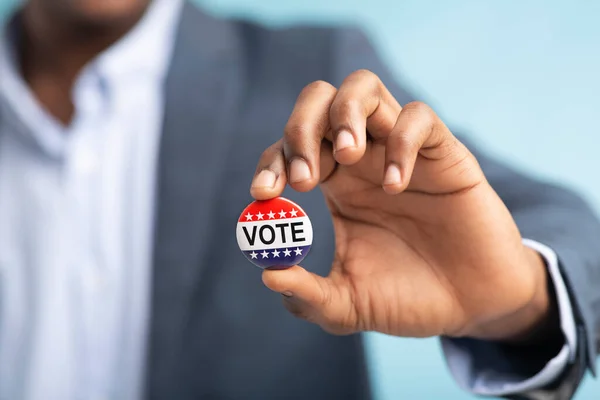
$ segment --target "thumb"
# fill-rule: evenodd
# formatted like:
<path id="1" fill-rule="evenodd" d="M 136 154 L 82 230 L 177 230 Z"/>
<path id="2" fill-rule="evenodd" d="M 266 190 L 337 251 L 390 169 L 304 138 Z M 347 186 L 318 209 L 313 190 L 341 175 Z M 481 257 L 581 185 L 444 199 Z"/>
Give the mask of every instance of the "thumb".
<path id="1" fill-rule="evenodd" d="M 285 307 L 295 316 L 317 324 L 330 333 L 339 334 L 346 334 L 353 333 L 356 329 L 353 317 L 350 321 L 348 317 L 354 313 L 349 312 L 351 304 L 349 290 L 344 289 L 345 285 L 334 282 L 331 277 L 325 278 L 310 272 L 299 266 L 295 266 L 282 270 L 264 270 L 262 276 L 263 283 L 270 289 L 283 295 Z"/>
<path id="2" fill-rule="evenodd" d="M 322 306 L 328 303 L 331 294 L 327 279 L 310 272 L 299 266 L 295 266 L 285 269 L 264 269 L 262 276 L 263 283 L 270 289 L 287 297 L 302 301 L 312 306 Z"/>

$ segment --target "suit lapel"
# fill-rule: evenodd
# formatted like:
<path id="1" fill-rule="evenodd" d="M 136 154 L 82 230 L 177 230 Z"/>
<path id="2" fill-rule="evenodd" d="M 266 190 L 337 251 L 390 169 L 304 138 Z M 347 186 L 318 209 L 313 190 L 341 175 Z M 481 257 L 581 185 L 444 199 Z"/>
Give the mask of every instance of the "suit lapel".
<path id="1" fill-rule="evenodd" d="M 241 86 L 236 38 L 233 24 L 211 18 L 187 3 L 183 10 L 171 66 L 166 85 L 166 100 L 164 126 L 159 154 L 152 297 L 146 390 L 149 397 L 159 398 L 169 394 L 180 353 L 185 350 L 179 346 L 186 324 L 196 284 L 200 278 L 211 235 L 211 213 L 214 208 L 220 183 L 220 173 L 224 168 L 234 120 Z"/>

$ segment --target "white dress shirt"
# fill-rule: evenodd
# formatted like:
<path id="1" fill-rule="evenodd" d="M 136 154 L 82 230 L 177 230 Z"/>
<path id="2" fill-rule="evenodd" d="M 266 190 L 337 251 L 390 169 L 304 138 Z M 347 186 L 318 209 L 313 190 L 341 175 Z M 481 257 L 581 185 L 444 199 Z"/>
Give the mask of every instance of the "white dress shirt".
<path id="1" fill-rule="evenodd" d="M 0 43 L 0 399 L 136 399 L 141 395 L 150 300 L 154 181 L 164 102 L 163 88 L 181 6 L 181 0 L 155 0 L 143 19 L 129 34 L 87 65 L 77 80 L 73 93 L 75 116 L 70 126 L 63 126 L 42 108 L 17 72 L 9 34 L 3 34 Z M 500 395 L 542 386 L 557 377 L 575 351 L 575 326 L 568 297 L 552 250 L 538 243 L 525 241 L 546 257 L 558 295 L 562 327 L 567 339 L 563 349 L 543 370 L 533 377 L 507 376 L 495 373 L 493 367 L 485 371 L 474 370 L 472 361 L 478 355 L 445 339 L 442 343 L 451 371 L 460 385 L 473 393 Z"/>
<path id="2" fill-rule="evenodd" d="M 76 111 L 71 125 L 63 126 L 43 109 L 17 73 L 9 40 L 0 45 L 0 359 L 0 400 L 134 399 L 139 397 L 142 385 L 149 305 L 154 189 L 157 148 L 161 131 L 164 105 L 163 86 L 171 54 L 182 1 L 156 0 L 138 25 L 125 37 L 87 65 L 75 84 L 73 98 Z"/>

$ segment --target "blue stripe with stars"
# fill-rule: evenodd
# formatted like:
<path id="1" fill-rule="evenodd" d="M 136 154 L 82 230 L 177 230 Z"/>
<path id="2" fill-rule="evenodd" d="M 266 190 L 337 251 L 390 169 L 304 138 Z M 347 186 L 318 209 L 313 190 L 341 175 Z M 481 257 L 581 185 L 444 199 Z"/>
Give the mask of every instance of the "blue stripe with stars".
<path id="1" fill-rule="evenodd" d="M 285 268 L 298 264 L 307 254 L 311 247 L 310 245 L 308 246 L 295 246 L 265 250 L 260 250 L 242 251 L 248 260 L 262 268 L 274 268 L 278 267 Z"/>

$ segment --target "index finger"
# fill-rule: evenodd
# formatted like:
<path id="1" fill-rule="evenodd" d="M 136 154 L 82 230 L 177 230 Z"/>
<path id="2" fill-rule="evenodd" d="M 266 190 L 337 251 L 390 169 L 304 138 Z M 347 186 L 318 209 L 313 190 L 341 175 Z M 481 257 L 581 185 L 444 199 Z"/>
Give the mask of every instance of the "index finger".
<path id="1" fill-rule="evenodd" d="M 330 129 L 329 116 L 329 110 L 338 90 L 330 84 L 322 81 L 316 81 L 305 87 L 299 96 L 284 131 L 283 144 L 283 150 L 288 172 L 288 184 L 297 191 L 308 191 L 313 189 L 319 182 L 322 174 L 328 175 L 327 171 L 320 171 L 321 164 L 333 165 L 333 155 L 322 152 L 322 148 L 327 146 L 328 142 L 323 140 Z M 330 158 L 331 162 L 322 159 L 322 155 Z"/>
<path id="2" fill-rule="evenodd" d="M 298 98 L 284 130 L 283 138 L 264 152 L 260 158 L 251 189 L 251 193 L 256 199 L 263 200 L 278 196 L 283 192 L 286 182 L 297 191 L 307 191 L 313 189 L 320 180 L 321 176 L 327 177 L 335 167 L 335 161 L 332 154 L 331 142 L 323 140 L 329 130 L 329 110 L 337 89 L 326 82 L 318 81 L 310 84 L 303 89 Z"/>

